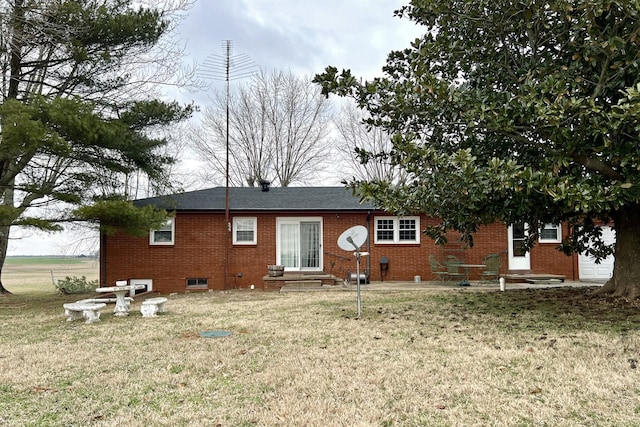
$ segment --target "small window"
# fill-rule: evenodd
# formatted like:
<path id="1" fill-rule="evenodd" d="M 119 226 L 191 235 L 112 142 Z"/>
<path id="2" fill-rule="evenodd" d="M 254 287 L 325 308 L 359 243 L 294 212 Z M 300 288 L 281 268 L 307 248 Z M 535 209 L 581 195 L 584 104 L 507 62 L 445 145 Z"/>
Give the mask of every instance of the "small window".
<path id="1" fill-rule="evenodd" d="M 419 217 L 387 217 L 381 218 L 375 218 L 375 243 L 419 243 Z"/>
<path id="2" fill-rule="evenodd" d="M 559 224 L 545 224 L 544 228 L 539 231 L 539 243 L 561 243 L 561 228 Z"/>
<path id="3" fill-rule="evenodd" d="M 233 219 L 233 244 L 238 245 L 253 245 L 257 244 L 257 218 L 253 217 L 237 217 Z"/>
<path id="4" fill-rule="evenodd" d="M 207 288 L 208 286 L 208 279 L 206 278 L 187 278 L 186 280 L 186 284 L 187 288 Z"/>
<path id="5" fill-rule="evenodd" d="M 170 218 L 160 229 L 150 231 L 150 245 L 174 245 L 174 219 Z"/>

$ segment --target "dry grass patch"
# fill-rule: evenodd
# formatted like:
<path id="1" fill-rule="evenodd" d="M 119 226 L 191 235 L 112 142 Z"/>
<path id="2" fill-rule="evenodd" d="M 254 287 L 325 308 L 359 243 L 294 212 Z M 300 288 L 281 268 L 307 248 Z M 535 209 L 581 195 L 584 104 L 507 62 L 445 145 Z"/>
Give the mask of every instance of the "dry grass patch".
<path id="1" fill-rule="evenodd" d="M 105 310 L 98 324 L 66 323 L 61 306 L 70 299 L 47 292 L 0 298 L 0 364 L 0 426 L 128 425 L 255 426 L 327 425 L 336 426 L 481 426 L 635 426 L 640 413 L 640 375 L 636 365 L 640 359 L 640 310 L 629 304 L 595 300 L 583 289 L 561 289 L 497 293 L 457 290 L 439 291 L 363 292 L 363 319 L 355 320 L 355 295 L 351 292 L 283 294 L 252 292 L 207 293 L 172 296 L 166 304 L 167 313 L 155 318 L 141 318 L 137 301 L 129 318 L 117 318 Z M 224 338 L 200 338 L 199 331 L 228 330 L 234 335 Z"/>

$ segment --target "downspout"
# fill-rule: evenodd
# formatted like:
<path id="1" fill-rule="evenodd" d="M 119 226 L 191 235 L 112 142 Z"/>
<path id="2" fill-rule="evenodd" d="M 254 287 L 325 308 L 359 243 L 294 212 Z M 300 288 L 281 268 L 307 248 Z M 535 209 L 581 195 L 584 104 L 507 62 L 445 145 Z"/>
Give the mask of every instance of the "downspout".
<path id="1" fill-rule="evenodd" d="M 370 255 L 367 258 L 367 282 L 370 282 L 371 268 L 371 239 L 369 238 L 370 234 L 370 216 L 371 212 L 367 211 L 366 225 L 367 233 L 367 251 Z"/>
<path id="2" fill-rule="evenodd" d="M 99 259 L 100 266 L 100 282 L 99 286 L 106 286 L 106 269 L 107 253 L 106 249 L 107 237 L 105 233 L 101 231 L 100 234 L 100 243 L 101 241 L 99 254 L 100 260 Z"/>

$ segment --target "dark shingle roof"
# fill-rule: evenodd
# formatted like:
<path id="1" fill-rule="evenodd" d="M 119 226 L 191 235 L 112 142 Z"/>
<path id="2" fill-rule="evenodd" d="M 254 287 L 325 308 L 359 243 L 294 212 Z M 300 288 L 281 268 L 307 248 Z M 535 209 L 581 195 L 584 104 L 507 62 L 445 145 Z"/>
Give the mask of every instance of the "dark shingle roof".
<path id="1" fill-rule="evenodd" d="M 358 196 L 353 195 L 352 190 L 341 187 L 274 187 L 265 192 L 259 187 L 238 187 L 229 189 L 230 210 L 241 211 L 295 211 L 318 210 L 330 211 L 361 210 L 373 210 L 374 206 L 367 202 L 362 202 Z M 159 197 L 135 200 L 134 205 L 139 206 L 154 205 L 160 208 L 171 210 L 225 210 L 225 187 L 218 187 L 209 189 L 194 191 Z"/>

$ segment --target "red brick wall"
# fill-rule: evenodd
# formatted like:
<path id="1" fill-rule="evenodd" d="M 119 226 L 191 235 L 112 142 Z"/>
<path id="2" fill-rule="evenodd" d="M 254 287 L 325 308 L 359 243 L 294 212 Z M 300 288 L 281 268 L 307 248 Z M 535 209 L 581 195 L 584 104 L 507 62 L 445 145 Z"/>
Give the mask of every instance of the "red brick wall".
<path id="1" fill-rule="evenodd" d="M 224 265 L 225 239 L 226 234 L 223 215 L 194 214 L 180 214 L 175 220 L 175 244 L 170 246 L 150 245 L 148 236 L 142 237 L 133 237 L 120 234 L 106 237 L 106 251 L 103 250 L 101 268 L 107 273 L 102 275 L 107 285 L 112 286 L 116 280 L 133 279 L 153 279 L 153 289 L 162 292 L 185 291 L 187 278 L 209 278 L 210 288 L 221 288 Z"/>
<path id="2" fill-rule="evenodd" d="M 568 280 L 578 280 L 579 278 L 577 263 L 578 259 L 578 255 L 568 256 L 557 250 L 559 243 L 539 243 L 531 250 L 531 268 L 534 273 L 555 274 L 564 274 Z M 567 226 L 564 224 L 561 226 L 562 238 L 568 237 L 569 231 Z"/>
<path id="3" fill-rule="evenodd" d="M 175 221 L 175 244 L 171 246 L 159 246 L 149 245 L 149 237 L 132 237 L 124 235 L 108 236 L 103 238 L 101 250 L 101 277 L 103 286 L 112 286 L 116 280 L 135 279 L 153 279 L 153 289 L 162 293 L 186 291 L 186 278 L 208 278 L 208 289 L 221 290 L 225 288 L 224 279 L 225 238 L 229 238 L 229 262 L 227 288 L 263 287 L 262 279 L 267 273 L 267 265 L 276 263 L 276 217 L 287 216 L 268 213 L 250 213 L 239 215 L 258 217 L 257 245 L 231 245 L 231 234 L 227 233 L 223 214 L 199 213 L 179 213 Z M 414 276 L 420 276 L 423 281 L 432 280 L 428 259 L 430 253 L 441 259 L 448 254 L 454 254 L 468 263 L 480 263 L 483 257 L 491 253 L 500 253 L 503 258 L 501 273 L 507 273 L 507 226 L 498 223 L 481 228 L 475 236 L 473 248 L 459 251 L 455 239 L 444 247 L 436 246 L 432 240 L 424 235 L 420 235 L 420 244 L 374 244 L 374 216 L 382 216 L 371 214 L 369 244 L 370 257 L 362 257 L 361 269 L 365 270 L 370 264 L 370 277 L 373 282 L 381 280 L 379 260 L 383 255 L 389 259 L 389 270 L 384 277 L 385 281 L 414 280 Z M 367 213 L 337 213 L 299 212 L 288 216 L 298 217 L 310 216 L 323 218 L 323 271 L 345 278 L 348 271 L 356 272 L 356 262 L 352 252 L 344 251 L 337 246 L 337 239 L 343 231 L 355 225 L 367 226 Z M 539 244 L 531 251 L 531 266 L 533 272 L 563 274 L 569 279 L 575 279 L 575 257 L 568 257 L 555 250 L 556 244 Z M 436 222 L 423 216 L 420 222 L 421 228 Z M 473 272 L 472 279 L 478 279 L 479 270 Z M 567 233 L 563 226 L 563 235 Z"/>

